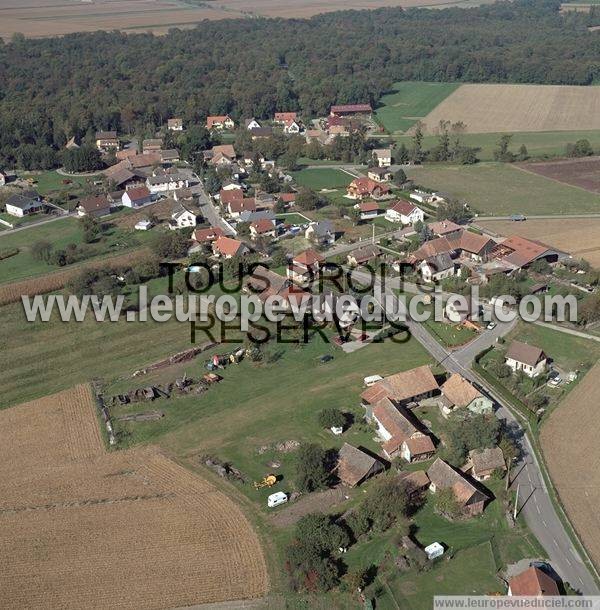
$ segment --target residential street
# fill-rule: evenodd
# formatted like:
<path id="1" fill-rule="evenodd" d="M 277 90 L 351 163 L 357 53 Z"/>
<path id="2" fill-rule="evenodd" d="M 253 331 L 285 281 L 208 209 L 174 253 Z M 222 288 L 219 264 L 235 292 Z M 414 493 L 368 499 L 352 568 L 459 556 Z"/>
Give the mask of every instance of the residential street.
<path id="1" fill-rule="evenodd" d="M 496 412 L 497 417 L 505 421 L 517 431 L 516 439 L 523 455 L 513 468 L 513 478 L 510 489 L 514 493 L 519 486 L 519 508 L 529 527 L 545 550 L 551 563 L 559 575 L 574 587 L 589 595 L 598 595 L 600 591 L 594 579 L 574 547 L 557 514 L 550 498 L 537 461 L 529 440 L 503 399 L 494 392 L 471 368 L 473 357 L 488 346 L 494 343 L 498 337 L 508 333 L 515 324 L 500 324 L 492 331 L 486 330 L 475 340 L 463 348 L 453 352 L 449 351 L 430 335 L 423 325 L 409 320 L 407 326 L 410 332 L 436 360 L 449 372 L 455 372 L 478 385 L 498 403 L 499 407 Z M 394 309 L 398 307 L 397 298 L 388 285 L 386 294 L 391 296 Z M 358 271 L 354 271 L 357 280 L 369 281 L 368 275 Z"/>

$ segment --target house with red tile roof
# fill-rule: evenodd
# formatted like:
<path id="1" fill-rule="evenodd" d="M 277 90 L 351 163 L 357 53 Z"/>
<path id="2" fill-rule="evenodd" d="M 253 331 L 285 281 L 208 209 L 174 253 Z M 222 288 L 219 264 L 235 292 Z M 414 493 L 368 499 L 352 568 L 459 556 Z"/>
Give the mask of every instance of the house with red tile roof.
<path id="1" fill-rule="evenodd" d="M 256 239 L 259 237 L 276 237 L 276 230 L 275 223 L 271 220 L 266 218 L 262 218 L 252 222 L 250 225 L 250 234 L 252 239 Z"/>
<path id="2" fill-rule="evenodd" d="M 353 180 L 347 188 L 347 197 L 351 199 L 359 199 L 368 198 L 377 199 L 389 194 L 390 190 L 388 186 L 379 183 L 367 177 L 361 177 Z"/>
<path id="3" fill-rule="evenodd" d="M 207 117 L 206 122 L 206 128 L 209 130 L 216 129 L 214 130 L 232 129 L 235 127 L 235 123 L 229 115 L 212 115 Z"/>
<path id="4" fill-rule="evenodd" d="M 534 597 L 555 596 L 559 596 L 560 594 L 556 581 L 537 567 L 531 567 L 515 576 L 509 580 L 508 596 L 530 596 Z"/>
<path id="5" fill-rule="evenodd" d="M 239 218 L 243 212 L 255 212 L 257 209 L 255 198 L 235 198 L 227 204 L 227 210 L 229 214 L 232 218 Z M 229 192 L 235 192 L 234 190 Z"/>
<path id="6" fill-rule="evenodd" d="M 317 278 L 319 270 L 325 261 L 324 257 L 314 250 L 309 249 L 294 257 L 287 270 L 287 277 L 294 282 L 301 284 L 309 283 Z"/>
<path id="7" fill-rule="evenodd" d="M 273 122 L 279 124 L 283 124 L 289 121 L 297 121 L 298 117 L 296 112 L 275 112 Z"/>
<path id="8" fill-rule="evenodd" d="M 399 199 L 390 206 L 386 211 L 385 217 L 389 222 L 400 223 L 403 225 L 412 225 L 418 221 L 423 222 L 424 218 L 424 212 L 420 208 L 408 201 L 403 199 Z"/>
<path id="9" fill-rule="evenodd" d="M 353 206 L 360 211 L 360 220 L 362 221 L 371 220 L 375 218 L 379 215 L 380 209 L 379 204 L 374 201 L 365 201 Z"/>
<path id="10" fill-rule="evenodd" d="M 200 244 L 208 244 L 213 242 L 220 237 L 225 236 L 225 232 L 219 227 L 210 227 L 206 228 L 199 228 L 195 229 L 191 236 L 192 240 Z"/>
<path id="11" fill-rule="evenodd" d="M 384 398 L 388 398 L 398 405 L 407 405 L 432 396 L 439 391 L 439 386 L 429 366 L 425 365 L 410 370 L 401 372 L 387 377 L 366 389 L 361 395 L 363 405 L 372 405 Z"/>
<path id="12" fill-rule="evenodd" d="M 149 189 L 145 186 L 141 186 L 139 187 L 126 190 L 122 196 L 122 204 L 127 207 L 134 208 L 150 203 L 152 200 L 152 196 Z"/>
<path id="13" fill-rule="evenodd" d="M 213 251 L 215 255 L 228 259 L 237 256 L 242 256 L 248 253 L 249 251 L 248 247 L 241 241 L 229 237 L 219 236 L 213 243 Z"/>

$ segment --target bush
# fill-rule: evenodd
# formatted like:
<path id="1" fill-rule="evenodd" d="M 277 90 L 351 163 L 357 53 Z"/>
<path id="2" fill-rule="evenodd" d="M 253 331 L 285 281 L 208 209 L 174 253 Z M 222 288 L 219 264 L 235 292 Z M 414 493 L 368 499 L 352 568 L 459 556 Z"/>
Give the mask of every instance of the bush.
<path id="1" fill-rule="evenodd" d="M 346 421 L 344 414 L 339 410 L 335 408 L 331 407 L 327 407 L 319 413 L 319 424 L 322 428 L 343 427 Z"/>
<path id="2" fill-rule="evenodd" d="M 327 452 L 318 444 L 308 443 L 300 446 L 296 454 L 296 475 L 298 490 L 305 492 L 310 492 L 327 487 L 330 480 L 330 466 Z"/>

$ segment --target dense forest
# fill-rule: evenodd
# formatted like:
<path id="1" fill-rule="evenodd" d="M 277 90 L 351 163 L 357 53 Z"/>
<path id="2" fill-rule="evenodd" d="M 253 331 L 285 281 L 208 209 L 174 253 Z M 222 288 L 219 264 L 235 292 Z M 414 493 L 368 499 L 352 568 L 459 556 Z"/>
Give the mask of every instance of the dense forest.
<path id="1" fill-rule="evenodd" d="M 74 34 L 59 38 L 29 40 L 17 34 L 10 43 L 0 43 L 0 167 L 52 167 L 56 162 L 56 153 L 71 135 L 82 137 L 98 129 L 116 129 L 122 132 L 151 131 L 172 116 L 181 116 L 188 122 L 201 122 L 208 113 L 230 113 L 236 117 L 266 117 L 278 110 L 300 110 L 309 115 L 324 114 L 332 102 L 376 102 L 394 81 L 410 79 L 448 81 L 590 84 L 600 77 L 600 37 L 586 29 L 591 16 L 579 14 L 558 15 L 558 2 L 547 0 L 520 0 L 467 9 L 386 9 L 332 13 L 304 20 L 257 19 L 204 22 L 192 30 L 174 30 L 162 37 L 105 32 Z"/>

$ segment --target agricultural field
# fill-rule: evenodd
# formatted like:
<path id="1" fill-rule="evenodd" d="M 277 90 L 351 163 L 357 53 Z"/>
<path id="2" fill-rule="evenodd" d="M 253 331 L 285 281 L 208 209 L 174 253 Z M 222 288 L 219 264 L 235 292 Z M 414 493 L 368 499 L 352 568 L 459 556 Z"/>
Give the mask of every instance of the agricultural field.
<path id="1" fill-rule="evenodd" d="M 597 507 L 600 500 L 600 466 L 597 447 L 597 440 L 600 427 L 600 414 L 597 408 L 600 397 L 598 382 L 600 371 L 600 365 L 597 364 L 558 407 L 553 412 L 542 428 L 540 437 L 543 451 L 551 478 L 558 492 L 562 504 L 565 508 L 570 520 L 596 565 L 600 562 L 600 523 Z"/>
<path id="2" fill-rule="evenodd" d="M 530 219 L 525 222 L 514 222 L 503 220 L 491 220 L 478 222 L 479 225 L 499 235 L 519 235 L 526 238 L 536 239 L 542 242 L 571 254 L 576 258 L 582 258 L 588 261 L 593 267 L 600 268 L 600 219 L 594 218 L 571 219 L 567 218 L 561 219 Z"/>
<path id="3" fill-rule="evenodd" d="M 552 157 L 565 156 L 567 145 L 582 139 L 587 139 L 594 150 L 600 151 L 600 130 L 583 131 L 553 131 L 531 132 L 516 132 L 511 134 L 510 150 L 517 154 L 522 145 L 526 146 L 530 159 L 541 159 Z M 494 161 L 493 154 L 499 140 L 506 132 L 496 133 L 465 133 L 460 136 L 461 141 L 464 145 L 481 149 L 476 155 L 483 161 Z M 430 149 L 438 143 L 437 135 L 424 135 L 424 149 Z M 408 134 L 396 137 L 398 143 L 404 143 L 408 148 L 412 139 Z"/>
<path id="4" fill-rule="evenodd" d="M 154 448 L 109 453 L 104 449 L 89 385 L 78 387 L 0 412 L 1 452 L 5 466 L 0 477 L 0 538 L 4 551 L 0 560 L 0 584 L 4 604 L 11 607 L 112 608 L 154 608 L 187 606 L 263 596 L 268 587 L 266 564 L 258 538 L 237 505 L 206 480 L 186 470 Z M 35 586 L 31 586 L 31 575 L 35 573 Z"/>
<path id="5" fill-rule="evenodd" d="M 421 120 L 448 96 L 460 86 L 454 83 L 436 83 L 407 81 L 395 83 L 391 92 L 380 99 L 379 106 L 376 110 L 376 117 L 386 130 L 392 134 L 404 132 L 414 125 L 417 120 Z"/>
<path id="6" fill-rule="evenodd" d="M 523 170 L 554 180 L 561 183 L 570 185 L 595 193 L 600 193 L 600 157 L 587 157 L 589 158 L 571 159 L 541 163 L 524 163 L 518 165 Z"/>
<path id="7" fill-rule="evenodd" d="M 461 86 L 438 105 L 422 120 L 429 132 L 436 127 L 442 119 L 454 123 L 461 120 L 466 126 L 466 131 L 470 133 L 502 132 L 507 133 L 529 131 L 595 130 L 600 129 L 600 87 L 540 85 L 468 84 Z"/>
<path id="8" fill-rule="evenodd" d="M 325 189 L 344 189 L 345 195 L 345 188 L 354 178 L 354 176 L 344 171 L 333 168 L 324 167 L 322 168 L 307 168 L 291 173 L 294 179 L 299 186 L 309 188 L 313 190 L 318 191 Z"/>
<path id="9" fill-rule="evenodd" d="M 81 245 L 83 241 L 83 233 L 80 221 L 74 218 L 65 218 L 10 234 L 3 235 L 0 239 L 0 250 L 19 249 L 18 254 L 0 261 L 0 284 L 17 281 L 26 278 L 43 275 L 56 271 L 64 271 L 76 266 L 62 267 L 35 259 L 32 254 L 32 245 L 40 241 L 48 241 L 56 250 L 63 249 L 69 244 Z M 119 227 L 116 218 L 100 220 L 110 225 L 95 242 L 87 245 L 90 255 L 80 262 L 84 263 L 95 257 L 121 254 L 125 251 L 141 247 L 152 238 L 152 232 L 143 232 Z M 146 209 L 146 215 L 150 212 Z"/>
<path id="10" fill-rule="evenodd" d="M 34 0 L 23 6 L 18 0 L 0 0 L 0 38 L 8 39 L 17 32 L 33 38 L 62 35 L 75 32 L 118 29 L 126 32 L 151 31 L 157 34 L 164 34 L 172 27 L 184 28 L 194 27 L 204 20 L 265 17 L 297 18 L 308 17 L 321 13 L 351 9 L 373 9 L 386 6 L 422 7 L 453 6 L 475 6 L 488 3 L 490 0 L 361 0 L 349 3 L 336 0 L 327 3 L 322 0 L 303 0 L 292 3 L 282 3 L 275 0 L 216 0 L 209 2 L 198 0 L 98 0 L 92 3 L 82 3 L 75 0 L 64 0 L 58 4 L 52 0 Z"/>
<path id="11" fill-rule="evenodd" d="M 468 203 L 472 209 L 484 216 L 505 216 L 515 213 L 521 213 L 527 215 L 547 215 L 600 213 L 600 200 L 597 195 L 527 172 L 509 164 L 491 163 L 482 163 L 471 166 L 426 165 L 411 167 L 406 170 L 407 176 L 418 184 L 431 189 L 444 192 Z"/>

